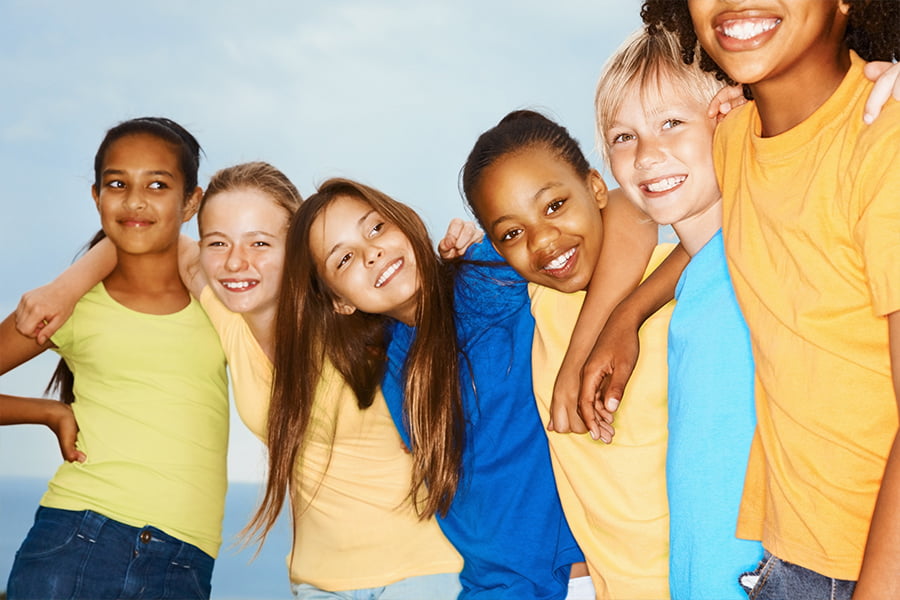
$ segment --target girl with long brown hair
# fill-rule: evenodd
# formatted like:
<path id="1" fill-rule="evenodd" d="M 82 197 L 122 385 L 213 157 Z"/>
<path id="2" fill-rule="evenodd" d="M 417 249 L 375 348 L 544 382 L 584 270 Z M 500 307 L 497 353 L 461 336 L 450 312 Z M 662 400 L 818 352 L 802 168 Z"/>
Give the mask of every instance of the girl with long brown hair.
<path id="1" fill-rule="evenodd" d="M 463 262 L 442 262 L 435 254 L 423 223 L 412 209 L 365 185 L 339 178 L 324 182 L 296 214 L 288 234 L 285 272 L 277 328 L 276 376 L 269 427 L 275 427 L 274 412 L 284 405 L 286 414 L 306 413 L 322 361 L 328 358 L 355 387 L 360 404 L 368 403 L 379 379 L 392 416 L 414 460 L 410 495 L 423 519 L 435 514 L 444 532 L 464 557 L 461 598 L 494 597 L 565 598 L 571 565 L 584 560 L 564 519 L 555 488 L 548 450 L 531 391 L 530 348 L 533 324 L 524 287 L 486 244 L 474 246 Z"/>

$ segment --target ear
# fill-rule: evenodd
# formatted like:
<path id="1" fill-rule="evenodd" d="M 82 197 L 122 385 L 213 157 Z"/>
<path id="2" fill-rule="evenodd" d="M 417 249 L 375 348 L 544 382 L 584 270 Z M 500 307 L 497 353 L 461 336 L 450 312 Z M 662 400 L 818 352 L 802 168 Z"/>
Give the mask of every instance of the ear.
<path id="1" fill-rule="evenodd" d="M 201 199 L 202 199 L 203 191 L 201 187 L 197 186 L 189 196 L 185 200 L 183 214 L 183 222 L 188 222 L 197 213 Z"/>
<path id="2" fill-rule="evenodd" d="M 91 184 L 91 194 L 98 212 L 99 212 L 100 208 L 99 201 L 100 203 L 99 194 L 96 185 Z"/>
<path id="3" fill-rule="evenodd" d="M 597 204 L 598 209 L 603 209 L 607 206 L 608 198 L 608 189 L 606 184 L 599 172 L 595 169 L 591 169 L 588 176 L 588 182 Z"/>
<path id="4" fill-rule="evenodd" d="M 847 16 L 849 15 L 850 7 L 850 3 L 845 0 L 839 0 L 838 9 L 842 15 Z"/>
<path id="5" fill-rule="evenodd" d="M 342 299 L 335 298 L 332 302 L 333 302 L 334 311 L 339 314 L 346 315 L 350 315 L 354 313 L 357 309 L 354 305 L 348 303 Z"/>

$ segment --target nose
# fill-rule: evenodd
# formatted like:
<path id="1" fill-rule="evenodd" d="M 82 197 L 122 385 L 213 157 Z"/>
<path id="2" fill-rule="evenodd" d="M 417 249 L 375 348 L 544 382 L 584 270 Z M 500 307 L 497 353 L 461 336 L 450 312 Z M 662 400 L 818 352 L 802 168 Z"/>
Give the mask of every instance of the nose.
<path id="1" fill-rule="evenodd" d="M 226 269 L 230 271 L 237 272 L 243 270 L 247 264 L 246 256 L 242 247 L 238 245 L 234 245 L 229 249 L 225 265 Z"/>
<path id="2" fill-rule="evenodd" d="M 635 156 L 635 168 L 639 170 L 646 170 L 663 161 L 664 157 L 663 153 L 658 143 L 654 139 L 645 137 L 639 140 L 637 146 Z"/>
<path id="3" fill-rule="evenodd" d="M 126 192 L 124 199 L 125 205 L 127 209 L 137 211 L 146 207 L 146 199 L 145 201 L 143 190 L 130 187 Z"/>
<path id="4" fill-rule="evenodd" d="M 384 251 L 380 246 L 374 245 L 368 245 L 365 250 L 365 261 L 367 266 L 370 266 L 376 263 L 377 260 L 383 256 Z"/>
<path id="5" fill-rule="evenodd" d="M 542 251 L 553 247 L 559 237 L 559 231 L 553 224 L 545 223 L 533 228 L 529 237 L 529 249 L 533 252 Z"/>

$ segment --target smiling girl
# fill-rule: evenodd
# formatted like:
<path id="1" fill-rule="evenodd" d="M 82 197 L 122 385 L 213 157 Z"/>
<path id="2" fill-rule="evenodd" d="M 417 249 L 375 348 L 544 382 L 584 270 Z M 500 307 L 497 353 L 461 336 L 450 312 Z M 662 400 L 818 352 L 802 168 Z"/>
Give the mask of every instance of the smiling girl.
<path id="1" fill-rule="evenodd" d="M 438 261 L 421 220 L 412 210 L 372 188 L 347 180 L 335 179 L 324 182 L 297 212 L 288 234 L 288 252 L 279 318 L 274 401 L 310 393 L 320 364 L 327 356 L 349 381 L 359 382 L 359 398 L 369 398 L 382 373 L 385 401 L 415 464 L 409 493 L 423 518 L 435 514 L 444 532 L 463 557 L 460 598 L 565 598 L 567 593 L 571 566 L 583 559 L 565 521 L 554 486 L 549 455 L 531 393 L 529 348 L 533 328 L 523 285 L 510 279 L 511 271 L 501 265 L 465 262 L 455 265 Z M 497 259 L 483 244 L 473 250 L 475 258 Z"/>
<path id="2" fill-rule="evenodd" d="M 326 360 L 323 364 L 308 406 L 270 403 L 276 342 L 275 321 L 285 255 L 285 238 L 290 217 L 302 203 L 299 192 L 283 173 L 265 162 L 252 162 L 222 169 L 212 176 L 198 212 L 200 245 L 183 237 L 181 247 L 182 278 L 201 303 L 219 335 L 228 360 L 236 408 L 244 424 L 269 447 L 269 471 L 265 496 L 248 529 L 263 539 L 275 524 L 287 494 L 293 512 L 293 547 L 287 561 L 292 590 L 297 598 L 345 597 L 351 594 L 396 598 L 455 598 L 459 590 L 458 575 L 462 561 L 432 519 L 420 520 L 411 503 L 405 501 L 412 467 L 378 389 L 366 410 L 361 410 L 354 391 Z M 31 313 L 52 316 L 55 312 L 32 307 Z M 463 244 L 470 238 L 464 228 L 458 240 Z M 31 296 L 29 304 L 41 304 L 40 299 Z"/>
<path id="3" fill-rule="evenodd" d="M 95 181 L 91 191 L 105 232 L 115 249 L 116 267 L 78 302 L 72 317 L 42 345 L 16 332 L 12 315 L 0 324 L 1 374 L 49 348 L 57 350 L 74 373 L 74 403 L 67 405 L 50 400 L 0 396 L 0 423 L 44 423 L 51 426 L 68 449 L 67 458 L 80 458 L 60 466 L 43 497 L 32 528 L 16 555 L 8 585 L 9 598 L 209 598 L 213 563 L 220 544 L 225 491 L 228 414 L 225 363 L 218 339 L 198 303 L 193 300 L 178 275 L 178 238 L 181 225 L 195 213 L 202 192 L 196 185 L 200 146 L 188 132 L 168 119 L 144 118 L 123 122 L 108 132 L 95 157 Z M 74 450 L 62 432 L 73 432 L 78 427 Z"/>
<path id="4" fill-rule="evenodd" d="M 638 272 L 653 271 L 671 247 L 658 249 L 604 243 L 604 235 L 613 235 L 625 225 L 604 220 L 610 195 L 600 174 L 590 167 L 578 144 L 565 128 L 534 111 L 514 111 L 477 139 L 461 175 L 465 197 L 493 245 L 523 279 L 527 280 L 534 320 L 533 369 L 535 395 L 541 415 L 549 414 L 553 383 L 571 337 L 589 285 L 595 279 L 601 260 L 626 264 Z M 598 598 L 663 598 L 668 596 L 668 513 L 665 490 L 666 409 L 665 372 L 665 331 L 669 308 L 652 317 L 641 333 L 643 356 L 629 391 L 630 404 L 616 421 L 619 432 L 613 445 L 596 444 L 589 436 L 548 432 L 556 483 L 570 525 L 586 557 Z"/>

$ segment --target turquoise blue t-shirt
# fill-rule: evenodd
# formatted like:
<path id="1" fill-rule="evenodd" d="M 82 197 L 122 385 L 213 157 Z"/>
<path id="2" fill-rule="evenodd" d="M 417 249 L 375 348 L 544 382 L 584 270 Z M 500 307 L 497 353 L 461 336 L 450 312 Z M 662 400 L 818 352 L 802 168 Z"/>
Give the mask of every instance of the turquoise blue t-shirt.
<path id="1" fill-rule="evenodd" d="M 461 387 L 466 424 L 461 483 L 446 517 L 437 518 L 443 531 L 465 560 L 460 579 L 463 589 L 459 597 L 464 600 L 506 598 L 565 599 L 571 563 L 584 561 L 565 519 L 556 489 L 547 441 L 533 398 L 531 371 L 531 346 L 534 325 L 526 283 L 486 243 L 482 243 L 471 248 L 466 260 L 495 261 L 490 264 L 463 263 L 455 283 L 455 306 L 457 334 L 462 353 L 460 359 Z M 403 365 L 417 330 L 398 322 L 394 325 L 388 351 L 388 368 L 381 387 L 389 409 L 405 443 L 410 443 L 402 418 Z"/>
<path id="2" fill-rule="evenodd" d="M 668 341 L 669 432 L 667 458 L 667 485 L 670 514 L 670 587 L 672 600 L 746 600 L 746 594 L 738 583 L 739 574 L 753 569 L 763 556 L 760 542 L 736 539 L 735 532 L 750 445 L 755 427 L 754 390 L 754 369 L 748 330 L 736 300 L 728 272 L 720 230 L 692 259 L 682 274 L 676 289 L 676 304 L 670 322 Z"/>

